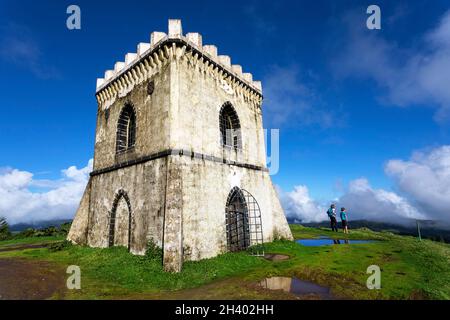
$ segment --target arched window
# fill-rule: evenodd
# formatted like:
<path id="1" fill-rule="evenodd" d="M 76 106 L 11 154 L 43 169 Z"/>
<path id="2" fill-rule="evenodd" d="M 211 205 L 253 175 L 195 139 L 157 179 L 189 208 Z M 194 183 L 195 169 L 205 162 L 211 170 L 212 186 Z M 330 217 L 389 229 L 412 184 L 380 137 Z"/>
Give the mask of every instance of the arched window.
<path id="1" fill-rule="evenodd" d="M 238 148 L 240 149 L 242 146 L 241 139 L 240 124 L 238 116 L 236 112 L 231 103 L 227 102 L 222 106 L 220 111 L 219 122 L 221 134 L 221 142 L 223 146 Z"/>
<path id="2" fill-rule="evenodd" d="M 116 151 L 117 153 L 121 153 L 126 151 L 134 147 L 135 143 L 136 127 L 136 117 L 134 109 L 131 104 L 127 104 L 122 110 L 118 122 L 117 128 Z"/>

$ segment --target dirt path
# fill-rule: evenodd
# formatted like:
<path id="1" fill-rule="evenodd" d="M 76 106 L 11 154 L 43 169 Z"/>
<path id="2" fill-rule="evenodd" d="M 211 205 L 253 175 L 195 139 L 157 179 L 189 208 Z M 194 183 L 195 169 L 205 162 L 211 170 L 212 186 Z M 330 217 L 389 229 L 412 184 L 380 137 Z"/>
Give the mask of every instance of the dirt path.
<path id="1" fill-rule="evenodd" d="M 52 297 L 61 298 L 63 297 L 65 290 L 66 276 L 65 271 L 58 267 L 49 263 L 40 261 L 31 261 L 23 259 L 9 258 L 0 258 L 0 300 L 32 300 L 47 299 Z"/>
<path id="2" fill-rule="evenodd" d="M 0 247 L 0 252 L 15 251 L 17 250 L 30 249 L 44 248 L 48 246 L 47 244 L 29 244 L 27 245 L 21 245 L 19 246 L 15 245 L 11 245 Z"/>

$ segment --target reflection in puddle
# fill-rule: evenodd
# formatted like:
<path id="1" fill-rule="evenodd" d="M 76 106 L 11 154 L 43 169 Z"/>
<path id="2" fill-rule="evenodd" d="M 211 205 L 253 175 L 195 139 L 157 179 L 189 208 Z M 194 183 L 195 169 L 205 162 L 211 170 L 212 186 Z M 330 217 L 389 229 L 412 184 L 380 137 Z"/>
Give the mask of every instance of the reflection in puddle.
<path id="1" fill-rule="evenodd" d="M 312 282 L 300 280 L 301 279 L 286 277 L 272 277 L 264 279 L 260 282 L 260 286 L 267 289 L 274 290 L 282 290 L 299 296 L 312 295 L 310 294 L 317 295 L 322 299 L 332 299 L 332 295 L 330 293 L 330 289 L 326 287 L 320 286 Z"/>
<path id="2" fill-rule="evenodd" d="M 345 244 L 359 244 L 370 243 L 374 241 L 372 240 L 354 240 L 338 239 L 324 238 L 321 238 L 317 239 L 300 239 L 296 240 L 296 242 L 302 245 L 307 246 L 318 246 L 331 245 L 336 244 L 334 245 Z"/>

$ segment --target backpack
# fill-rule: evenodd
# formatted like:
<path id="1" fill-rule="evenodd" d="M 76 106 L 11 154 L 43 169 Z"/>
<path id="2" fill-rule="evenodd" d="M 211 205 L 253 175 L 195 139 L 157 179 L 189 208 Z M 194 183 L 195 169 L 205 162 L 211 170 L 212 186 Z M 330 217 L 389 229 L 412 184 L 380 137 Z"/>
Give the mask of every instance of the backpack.
<path id="1" fill-rule="evenodd" d="M 330 219 L 332 216 L 332 211 L 330 207 L 327 211 L 327 214 Z"/>

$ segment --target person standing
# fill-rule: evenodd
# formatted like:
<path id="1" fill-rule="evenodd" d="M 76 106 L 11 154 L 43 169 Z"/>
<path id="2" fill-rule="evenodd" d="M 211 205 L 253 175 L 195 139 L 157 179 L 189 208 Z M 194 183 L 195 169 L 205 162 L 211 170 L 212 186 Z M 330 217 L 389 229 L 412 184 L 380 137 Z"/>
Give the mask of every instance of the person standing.
<path id="1" fill-rule="evenodd" d="M 335 204 L 331 204 L 330 208 L 327 211 L 327 213 L 330 219 L 330 222 L 332 231 L 338 232 L 336 216 L 336 211 L 335 206 L 336 208 Z"/>
<path id="2" fill-rule="evenodd" d="M 340 215 L 343 231 L 344 233 L 348 234 L 348 226 L 347 213 L 345 208 L 343 206 L 341 209 Z"/>

